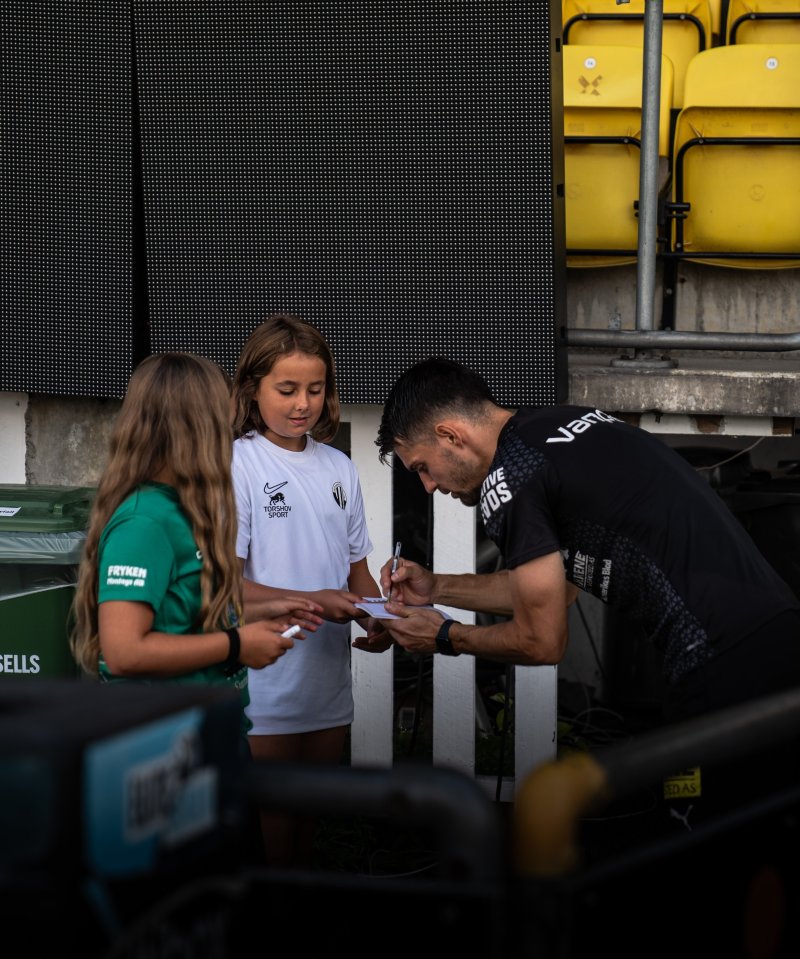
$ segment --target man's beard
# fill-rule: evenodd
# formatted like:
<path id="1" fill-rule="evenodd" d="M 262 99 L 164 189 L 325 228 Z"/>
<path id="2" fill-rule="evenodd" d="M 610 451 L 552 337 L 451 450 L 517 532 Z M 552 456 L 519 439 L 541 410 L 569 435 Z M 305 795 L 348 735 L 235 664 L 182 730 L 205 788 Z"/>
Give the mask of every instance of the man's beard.
<path id="1" fill-rule="evenodd" d="M 445 453 L 445 458 L 448 462 L 452 471 L 449 486 L 451 495 L 455 495 L 465 506 L 476 506 L 480 498 L 480 485 L 476 486 L 471 485 L 474 481 L 474 475 L 461 462 L 457 456 L 448 449 Z M 466 487 L 466 492 L 459 491 Z"/>
<path id="2" fill-rule="evenodd" d="M 474 507 L 478 505 L 480 498 L 480 488 L 478 487 L 464 494 L 459 494 L 458 497 L 462 504 L 469 507 Z"/>

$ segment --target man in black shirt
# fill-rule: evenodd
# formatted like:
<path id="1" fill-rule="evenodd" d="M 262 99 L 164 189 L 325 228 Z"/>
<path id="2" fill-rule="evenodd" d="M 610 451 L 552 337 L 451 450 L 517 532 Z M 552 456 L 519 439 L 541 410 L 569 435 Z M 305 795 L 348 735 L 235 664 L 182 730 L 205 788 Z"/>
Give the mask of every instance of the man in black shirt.
<path id="1" fill-rule="evenodd" d="M 393 452 L 408 469 L 418 474 L 427 492 L 441 491 L 470 506 L 479 505 L 486 532 L 499 548 L 507 568 L 491 574 L 435 574 L 403 558 L 393 576 L 388 562 L 381 572 L 383 593 L 392 586 L 394 603 L 387 608 L 402 618 L 385 622 L 397 643 L 412 652 L 469 653 L 483 658 L 523 665 L 558 664 L 568 643 L 567 608 L 581 589 L 622 610 L 629 619 L 641 624 L 658 651 L 667 690 L 666 718 L 682 719 L 800 684 L 800 600 L 767 562 L 722 499 L 682 457 L 657 438 L 602 411 L 574 406 L 509 411 L 496 404 L 483 377 L 444 358 L 420 362 L 400 377 L 388 396 L 376 442 L 383 462 Z M 409 610 L 407 606 L 435 603 L 508 617 L 489 626 L 444 622 L 435 612 Z"/>

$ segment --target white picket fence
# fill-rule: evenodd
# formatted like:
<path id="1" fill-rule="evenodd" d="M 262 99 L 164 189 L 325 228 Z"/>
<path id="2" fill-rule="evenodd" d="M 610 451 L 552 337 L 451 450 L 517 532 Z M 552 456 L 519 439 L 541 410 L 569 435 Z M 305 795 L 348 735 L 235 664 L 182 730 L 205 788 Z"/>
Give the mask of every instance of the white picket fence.
<path id="1" fill-rule="evenodd" d="M 475 774 L 476 695 L 475 658 L 468 656 L 450 658 L 433 656 L 433 764 L 459 769 L 496 793 L 496 779 Z M 514 667 L 514 776 L 503 780 L 500 799 L 513 800 L 514 785 L 540 764 L 556 757 L 557 666 Z M 353 651 L 353 669 L 356 710 L 351 735 L 351 764 L 360 766 L 389 767 L 394 763 L 394 657 Z M 375 443 L 382 407 L 369 405 L 344 406 L 342 420 L 350 424 L 352 458 L 359 471 L 374 552 L 370 558 L 370 569 L 375 577 L 393 549 L 392 508 L 392 469 L 379 461 Z M 476 571 L 476 513 L 450 497 L 434 494 L 433 525 L 434 569 L 453 573 Z M 451 608 L 451 615 L 463 622 L 474 622 L 475 615 Z"/>

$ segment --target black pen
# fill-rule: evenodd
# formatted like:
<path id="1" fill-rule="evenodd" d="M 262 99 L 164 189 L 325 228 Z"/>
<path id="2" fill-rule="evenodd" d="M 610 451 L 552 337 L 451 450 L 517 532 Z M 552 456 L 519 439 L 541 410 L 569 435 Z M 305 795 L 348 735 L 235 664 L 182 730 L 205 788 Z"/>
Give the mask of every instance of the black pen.
<path id="1" fill-rule="evenodd" d="M 390 576 L 394 574 L 398 567 L 401 549 L 401 542 L 397 540 L 391 565 Z M 390 585 L 387 596 L 387 601 L 391 601 L 393 589 L 393 585 L 390 580 Z"/>

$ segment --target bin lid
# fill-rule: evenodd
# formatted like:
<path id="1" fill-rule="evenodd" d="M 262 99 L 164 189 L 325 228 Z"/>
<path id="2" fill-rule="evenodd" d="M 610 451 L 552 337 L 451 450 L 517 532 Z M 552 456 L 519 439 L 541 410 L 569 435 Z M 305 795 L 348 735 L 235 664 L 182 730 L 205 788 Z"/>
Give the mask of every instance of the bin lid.
<path id="1" fill-rule="evenodd" d="M 78 564 L 82 555 L 87 535 L 84 530 L 71 530 L 52 533 L 44 532 L 6 531 L 0 528 L 0 564 L 12 564 L 17 567 L 34 565 L 63 565 Z M 0 566 L 0 596 L 4 593 L 6 587 L 4 571 Z"/>
<path id="2" fill-rule="evenodd" d="M 21 484 L 0 485 L 0 532 L 44 532 L 55 533 L 87 529 L 90 511 L 96 489 L 89 487 Z"/>

